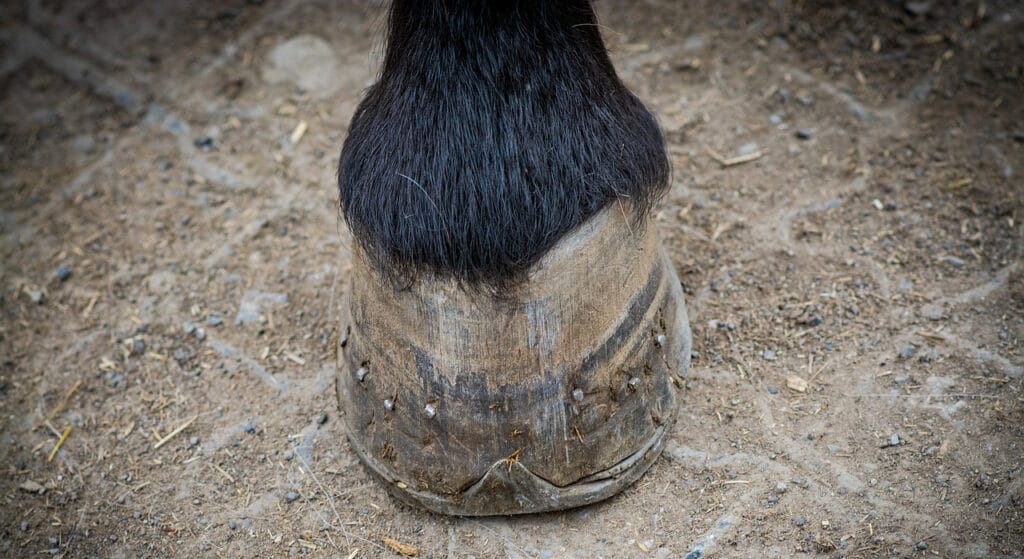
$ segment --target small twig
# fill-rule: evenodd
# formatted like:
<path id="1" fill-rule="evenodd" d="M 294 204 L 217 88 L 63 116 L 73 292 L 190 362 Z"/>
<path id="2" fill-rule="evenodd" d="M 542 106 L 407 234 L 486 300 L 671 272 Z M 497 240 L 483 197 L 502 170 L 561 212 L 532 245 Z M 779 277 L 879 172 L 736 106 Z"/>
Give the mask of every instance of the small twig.
<path id="1" fill-rule="evenodd" d="M 922 330 L 917 332 L 917 335 L 926 338 L 938 341 L 946 341 L 945 337 L 937 333 L 930 332 Z"/>
<path id="2" fill-rule="evenodd" d="M 944 191 L 952 191 L 957 190 L 963 187 L 971 185 L 974 181 L 974 179 L 969 177 L 960 179 L 941 188 Z"/>
<path id="3" fill-rule="evenodd" d="M 175 429 L 167 435 L 156 442 L 153 447 L 154 450 L 158 449 L 168 442 L 174 437 L 179 434 L 185 429 L 193 423 L 198 417 L 198 415 L 196 415 Z"/>
<path id="4" fill-rule="evenodd" d="M 46 419 L 48 421 L 52 419 L 62 411 L 83 383 L 83 380 L 80 379 L 69 389 L 60 403 L 51 412 Z"/>
<path id="5" fill-rule="evenodd" d="M 729 167 L 746 163 L 757 160 L 764 156 L 765 152 L 758 150 L 748 154 L 727 158 L 718 153 L 711 148 L 707 148 L 708 154 L 720 164 L 724 167 Z"/>
<path id="6" fill-rule="evenodd" d="M 51 462 L 56 455 L 59 450 L 68 437 L 71 431 L 71 426 L 67 426 L 64 430 L 54 447 L 48 456 L 46 462 Z"/>
<path id="7" fill-rule="evenodd" d="M 230 483 L 234 483 L 235 479 L 228 473 L 216 464 L 211 463 L 210 466 L 226 478 Z"/>

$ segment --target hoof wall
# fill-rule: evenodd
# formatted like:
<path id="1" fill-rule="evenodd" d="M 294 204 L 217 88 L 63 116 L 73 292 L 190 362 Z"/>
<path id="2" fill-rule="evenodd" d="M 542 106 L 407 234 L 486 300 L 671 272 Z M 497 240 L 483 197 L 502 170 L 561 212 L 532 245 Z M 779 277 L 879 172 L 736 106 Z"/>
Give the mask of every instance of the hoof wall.
<path id="1" fill-rule="evenodd" d="M 421 280 L 401 290 L 384 281 L 356 254 L 344 321 L 337 382 L 340 412 L 351 444 L 370 471 L 383 480 L 397 497 L 440 513 L 471 516 L 519 514 L 558 510 L 589 504 L 614 495 L 640 477 L 660 454 L 665 433 L 675 421 L 678 404 L 676 383 L 689 367 L 691 336 L 680 283 L 649 221 L 637 226 L 615 209 L 600 213 L 564 239 L 533 269 L 527 282 L 510 293 L 495 294 L 465 289 L 443 280 Z"/>

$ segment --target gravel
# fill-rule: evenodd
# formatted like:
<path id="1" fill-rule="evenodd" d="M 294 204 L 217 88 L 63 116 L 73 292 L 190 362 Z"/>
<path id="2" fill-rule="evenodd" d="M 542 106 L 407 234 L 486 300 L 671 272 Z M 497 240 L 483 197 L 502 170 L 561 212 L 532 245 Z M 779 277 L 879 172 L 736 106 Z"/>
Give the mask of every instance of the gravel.
<path id="1" fill-rule="evenodd" d="M 750 142 L 737 147 L 737 155 L 744 156 L 755 152 L 760 148 L 756 142 Z"/>
<path id="2" fill-rule="evenodd" d="M 250 290 L 243 295 L 235 321 L 235 325 L 240 325 L 259 322 L 262 308 L 268 306 L 279 306 L 288 304 L 288 298 L 285 294 L 265 292 Z"/>

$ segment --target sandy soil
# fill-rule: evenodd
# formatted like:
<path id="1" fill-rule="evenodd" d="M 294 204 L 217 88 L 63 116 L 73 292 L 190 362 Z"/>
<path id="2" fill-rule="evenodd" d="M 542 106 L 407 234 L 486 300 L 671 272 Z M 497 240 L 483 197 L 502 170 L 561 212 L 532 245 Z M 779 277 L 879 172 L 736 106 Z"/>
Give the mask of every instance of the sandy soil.
<path id="1" fill-rule="evenodd" d="M 0 555 L 11 557 L 397 557 L 383 542 L 388 537 L 433 558 L 674 557 L 1021 557 L 1024 552 L 1024 227 L 1024 4 L 1007 0 L 951 2 L 691 1 L 600 2 L 604 31 L 623 79 L 655 110 L 668 136 L 675 170 L 673 189 L 657 209 L 659 224 L 688 294 L 697 354 L 678 423 L 663 457 L 635 487 L 608 501 L 582 510 L 520 518 L 461 519 L 441 517 L 396 504 L 361 468 L 340 432 L 333 383 L 338 304 L 346 287 L 349 238 L 339 221 L 332 173 L 348 120 L 380 57 L 383 7 L 376 1 L 157 2 L 29 0 L 0 6 L 0 464 Z"/>

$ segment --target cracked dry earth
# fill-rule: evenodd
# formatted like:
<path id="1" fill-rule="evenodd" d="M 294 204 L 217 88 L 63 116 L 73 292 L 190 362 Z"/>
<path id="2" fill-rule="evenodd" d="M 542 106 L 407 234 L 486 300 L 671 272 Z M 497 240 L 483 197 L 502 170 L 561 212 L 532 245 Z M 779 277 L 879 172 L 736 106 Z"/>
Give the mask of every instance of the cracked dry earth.
<path id="1" fill-rule="evenodd" d="M 663 457 L 641 481 L 618 497 L 585 509 L 521 518 L 454 519 L 400 506 L 363 470 L 341 434 L 333 385 L 339 302 L 347 287 L 349 238 L 339 220 L 333 172 L 348 120 L 380 61 L 384 5 L 360 1 L 160 2 L 28 0 L 0 6 L 0 360 L 0 555 L 11 557 L 396 557 L 384 537 L 416 548 L 420 557 L 1021 557 L 1024 549 L 1024 288 L 1021 174 L 1024 170 L 1024 5 L 1010 1 L 839 3 L 816 1 L 601 1 L 602 28 L 622 77 L 656 112 L 668 137 L 675 179 L 656 216 L 687 293 L 697 352 L 683 392 L 684 404 Z"/>

